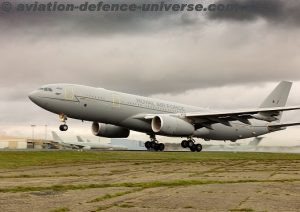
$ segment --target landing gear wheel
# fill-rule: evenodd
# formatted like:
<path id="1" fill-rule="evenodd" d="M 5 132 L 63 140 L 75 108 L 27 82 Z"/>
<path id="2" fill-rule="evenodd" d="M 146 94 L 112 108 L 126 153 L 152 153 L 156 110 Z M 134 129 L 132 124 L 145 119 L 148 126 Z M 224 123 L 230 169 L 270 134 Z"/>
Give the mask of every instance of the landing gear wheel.
<path id="1" fill-rule="evenodd" d="M 145 142 L 145 147 L 148 149 L 152 148 L 151 147 L 151 143 L 152 142 L 149 141 Z"/>
<path id="2" fill-rule="evenodd" d="M 188 141 L 187 140 L 183 140 L 181 143 L 181 147 L 183 148 L 187 148 L 188 146 Z"/>
<path id="3" fill-rule="evenodd" d="M 68 130 L 68 126 L 66 124 L 67 116 L 63 114 L 59 114 L 59 120 L 65 124 L 60 125 L 59 129 L 61 130 L 59 131 L 67 131 Z"/>
<path id="4" fill-rule="evenodd" d="M 155 137 L 155 134 L 149 134 L 151 141 L 149 141 L 145 142 L 145 147 L 148 149 L 146 150 L 162 151 L 164 150 L 165 146 L 163 143 L 158 143 L 158 142 Z"/>
<path id="5" fill-rule="evenodd" d="M 193 144 L 190 148 L 191 151 L 194 152 L 196 151 L 196 145 Z"/>
<path id="6" fill-rule="evenodd" d="M 201 152 L 202 150 L 202 145 L 200 144 L 195 144 L 195 149 L 197 152 Z"/>
<path id="7" fill-rule="evenodd" d="M 154 149 L 155 151 L 159 151 L 159 144 L 158 143 L 154 143 Z"/>
<path id="8" fill-rule="evenodd" d="M 68 130 L 68 126 L 65 124 L 61 125 L 60 125 L 59 129 L 61 130 L 59 131 L 67 131 Z"/>
<path id="9" fill-rule="evenodd" d="M 162 143 L 157 144 L 159 145 L 158 149 L 159 151 L 163 151 L 165 147 L 166 146 Z"/>
<path id="10" fill-rule="evenodd" d="M 155 149 L 155 144 L 157 144 L 153 141 L 151 141 L 150 144 L 150 148 Z"/>
<path id="11" fill-rule="evenodd" d="M 194 141 L 192 140 L 187 141 L 188 143 L 188 147 L 190 147 L 190 148 L 194 146 Z"/>

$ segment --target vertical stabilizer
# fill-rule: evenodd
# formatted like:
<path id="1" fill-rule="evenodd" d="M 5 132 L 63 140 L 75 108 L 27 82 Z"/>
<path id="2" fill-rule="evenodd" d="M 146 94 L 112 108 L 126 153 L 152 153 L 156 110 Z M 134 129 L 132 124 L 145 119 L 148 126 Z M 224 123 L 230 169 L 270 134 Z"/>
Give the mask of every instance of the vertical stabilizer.
<path id="1" fill-rule="evenodd" d="M 268 96 L 263 102 L 260 106 L 261 108 L 274 107 L 280 107 L 285 106 L 288 98 L 288 96 L 293 82 L 283 81 L 279 83 L 275 88 Z"/>
<path id="2" fill-rule="evenodd" d="M 268 96 L 263 102 L 260 106 L 260 108 L 281 107 L 285 106 L 289 95 L 290 90 L 292 86 L 292 82 L 284 81 L 283 81 L 279 83 L 275 88 Z M 281 111 L 276 117 L 277 121 L 278 121 L 281 119 L 282 113 Z M 267 115 L 269 114 L 260 113 L 263 115 Z"/>
<path id="3" fill-rule="evenodd" d="M 52 131 L 52 136 L 54 141 L 58 143 L 63 143 L 62 139 L 55 133 L 57 132 Z"/>

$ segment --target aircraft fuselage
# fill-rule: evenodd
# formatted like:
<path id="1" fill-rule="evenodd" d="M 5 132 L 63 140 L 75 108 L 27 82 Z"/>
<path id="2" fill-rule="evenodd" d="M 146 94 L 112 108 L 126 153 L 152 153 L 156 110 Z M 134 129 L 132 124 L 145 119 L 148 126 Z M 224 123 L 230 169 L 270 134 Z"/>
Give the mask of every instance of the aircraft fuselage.
<path id="1" fill-rule="evenodd" d="M 97 88 L 79 85 L 65 84 L 51 84 L 43 87 L 31 93 L 29 97 L 32 101 L 41 107 L 51 112 L 58 114 L 63 114 L 70 118 L 94 122 L 97 122 L 119 126 L 132 130 L 149 134 L 154 134 L 151 125 L 151 121 L 144 118 L 147 114 L 183 114 L 189 112 L 200 112 L 198 111 L 208 112 L 208 110 L 202 108 L 140 96 L 134 95 L 108 90 L 101 88 Z M 211 129 L 203 127 L 194 131 L 190 136 L 207 139 L 220 140 L 234 140 L 259 136 L 270 132 L 268 126 L 268 122 L 254 119 L 251 124 L 247 124 L 237 121 L 231 121 L 231 126 L 227 126 L 221 123 L 215 123 L 211 125 Z"/>

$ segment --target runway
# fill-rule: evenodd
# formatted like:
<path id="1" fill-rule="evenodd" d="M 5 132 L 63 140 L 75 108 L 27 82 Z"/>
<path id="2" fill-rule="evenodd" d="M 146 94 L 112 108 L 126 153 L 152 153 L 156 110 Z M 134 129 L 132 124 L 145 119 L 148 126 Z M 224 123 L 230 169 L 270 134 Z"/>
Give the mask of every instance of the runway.
<path id="1" fill-rule="evenodd" d="M 2 152 L 0 156 L 0 211 L 154 211 L 297 211 L 300 207 L 300 154 L 209 152 L 196 153 L 188 152 L 80 152 L 73 151 L 33 152 L 19 152 Z"/>

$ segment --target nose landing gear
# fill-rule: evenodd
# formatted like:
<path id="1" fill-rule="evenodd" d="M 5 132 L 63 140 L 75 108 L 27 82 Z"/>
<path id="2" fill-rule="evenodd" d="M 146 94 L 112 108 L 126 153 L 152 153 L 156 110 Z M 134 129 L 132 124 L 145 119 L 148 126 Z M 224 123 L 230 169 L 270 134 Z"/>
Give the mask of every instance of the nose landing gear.
<path id="1" fill-rule="evenodd" d="M 63 115 L 65 114 L 60 114 L 59 116 L 59 120 L 65 124 L 60 125 L 59 129 L 61 130 L 59 131 L 67 131 L 68 129 L 68 125 L 66 124 L 67 116 Z"/>
<path id="2" fill-rule="evenodd" d="M 202 145 L 200 144 L 195 144 L 195 140 L 192 138 L 187 139 L 189 140 L 183 140 L 181 143 L 182 148 L 190 148 L 190 151 L 195 152 L 201 152 L 202 150 Z"/>
<path id="3" fill-rule="evenodd" d="M 60 131 L 67 131 L 68 129 L 68 125 L 64 124 L 63 124 L 59 126 Z"/>

